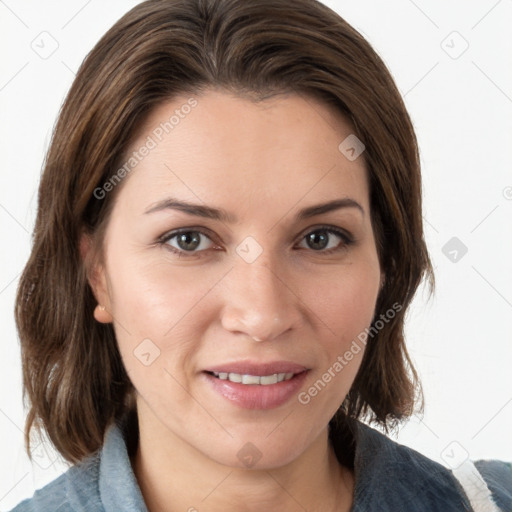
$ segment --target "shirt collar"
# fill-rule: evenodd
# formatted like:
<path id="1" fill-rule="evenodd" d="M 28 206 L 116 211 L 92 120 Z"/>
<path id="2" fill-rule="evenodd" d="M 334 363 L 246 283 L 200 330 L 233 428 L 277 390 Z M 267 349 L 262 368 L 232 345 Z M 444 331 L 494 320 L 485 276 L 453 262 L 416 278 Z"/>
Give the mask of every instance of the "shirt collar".
<path id="1" fill-rule="evenodd" d="M 340 461 L 347 456 L 342 451 L 347 449 L 347 442 L 354 441 L 348 451 L 352 453 L 353 466 L 355 477 L 354 501 L 351 512 L 360 512 L 377 509 L 381 512 L 407 512 L 411 510 L 420 510 L 419 506 L 427 506 L 426 510 L 442 510 L 446 512 L 466 510 L 470 510 L 466 500 L 461 496 L 454 478 L 446 468 L 409 448 L 398 444 L 374 429 L 358 421 L 350 422 L 349 431 L 332 427 L 331 436 L 335 451 Z M 128 512 L 148 512 L 140 489 L 132 468 L 126 444 L 127 426 L 123 422 L 112 425 L 107 431 L 101 455 L 99 471 L 99 491 L 102 503 L 106 512 L 116 512 L 120 510 Z"/>
<path id="2" fill-rule="evenodd" d="M 106 512 L 117 512 L 121 510 L 125 512 L 147 512 L 147 508 L 132 468 L 125 439 L 126 432 L 124 423 L 114 424 L 107 430 L 101 456 L 99 475 L 99 490 L 102 502 Z"/>
<path id="3" fill-rule="evenodd" d="M 458 512 L 472 510 L 451 472 L 443 466 L 410 448 L 399 444 L 378 431 L 356 420 L 352 425 L 355 447 L 354 467 L 355 479 L 354 502 L 351 512 L 365 512 L 371 510 L 379 510 L 379 512 L 408 512 L 412 510 L 443 510 L 443 512 Z"/>

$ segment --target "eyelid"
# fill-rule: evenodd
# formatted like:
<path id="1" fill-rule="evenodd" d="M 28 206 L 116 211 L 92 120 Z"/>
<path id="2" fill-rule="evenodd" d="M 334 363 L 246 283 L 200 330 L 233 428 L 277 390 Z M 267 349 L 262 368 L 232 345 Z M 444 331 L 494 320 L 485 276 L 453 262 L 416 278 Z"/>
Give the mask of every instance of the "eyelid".
<path id="1" fill-rule="evenodd" d="M 202 227 L 196 227 L 187 227 L 179 228 L 172 230 L 168 231 L 159 237 L 156 241 L 158 243 L 165 243 L 170 239 L 180 234 L 184 233 L 193 232 L 197 232 L 205 236 L 210 239 L 214 243 L 218 243 L 215 241 L 215 237 L 209 229 Z"/>

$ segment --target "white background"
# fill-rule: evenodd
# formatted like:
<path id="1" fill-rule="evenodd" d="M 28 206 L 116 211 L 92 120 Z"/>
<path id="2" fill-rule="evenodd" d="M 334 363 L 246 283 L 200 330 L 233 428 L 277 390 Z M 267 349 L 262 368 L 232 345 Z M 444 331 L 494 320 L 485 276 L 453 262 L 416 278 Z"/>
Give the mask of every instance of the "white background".
<path id="1" fill-rule="evenodd" d="M 365 35 L 390 68 L 409 109 L 419 139 L 423 169 L 426 237 L 436 271 L 437 293 L 428 303 L 420 291 L 408 318 L 408 345 L 423 382 L 426 402 L 424 417 L 414 417 L 398 434 L 399 441 L 450 467 L 465 457 L 512 460 L 512 100 L 512 0 L 432 1 L 421 0 L 363 1 L 332 0 L 325 2 Z M 60 0 L 51 2 L 0 0 L 0 34 L 1 40 L 0 93 L 1 119 L 0 224 L 2 249 L 0 253 L 0 311 L 3 336 L 0 363 L 0 510 L 7 510 L 61 473 L 66 466 L 39 448 L 31 465 L 24 453 L 19 345 L 13 318 L 14 297 L 19 275 L 28 257 L 37 201 L 37 189 L 42 163 L 56 115 L 80 63 L 102 34 L 137 1 Z M 469 249 L 453 263 L 450 246 L 443 252 L 444 245 L 455 236 Z M 44 60 L 33 50 L 48 51 L 58 44 L 56 51 Z"/>

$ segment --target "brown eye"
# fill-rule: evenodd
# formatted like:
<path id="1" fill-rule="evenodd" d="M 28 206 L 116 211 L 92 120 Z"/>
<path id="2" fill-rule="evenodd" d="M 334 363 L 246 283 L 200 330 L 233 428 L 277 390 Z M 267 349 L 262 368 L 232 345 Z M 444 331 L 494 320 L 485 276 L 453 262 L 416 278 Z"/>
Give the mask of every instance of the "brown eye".
<path id="1" fill-rule="evenodd" d="M 212 242 L 205 234 L 198 231 L 184 231 L 173 234 L 170 234 L 164 242 L 177 251 L 190 252 L 197 252 L 208 249 L 212 244 Z"/>
<path id="2" fill-rule="evenodd" d="M 306 242 L 309 247 L 314 250 L 320 250 L 324 249 L 328 246 L 330 234 L 325 230 L 319 230 L 308 234 L 305 238 Z"/>
<path id="3" fill-rule="evenodd" d="M 351 243 L 351 239 L 347 235 L 340 231 L 329 228 L 319 228 L 306 234 L 303 238 L 299 247 L 313 250 L 319 252 L 329 252 L 332 250 L 340 249 L 347 246 Z"/>
<path id="4" fill-rule="evenodd" d="M 200 236 L 197 232 L 191 232 L 187 233 L 183 233 L 177 236 L 176 240 L 179 247 L 184 250 L 189 251 L 195 250 L 199 246 L 201 241 Z"/>

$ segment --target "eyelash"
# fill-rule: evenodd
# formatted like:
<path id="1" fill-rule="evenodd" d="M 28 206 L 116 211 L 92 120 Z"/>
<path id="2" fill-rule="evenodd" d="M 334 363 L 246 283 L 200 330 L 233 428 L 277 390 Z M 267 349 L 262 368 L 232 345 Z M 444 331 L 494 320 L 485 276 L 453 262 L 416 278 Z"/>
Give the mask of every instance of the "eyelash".
<path id="1" fill-rule="evenodd" d="M 191 251 L 179 250 L 168 244 L 170 240 L 184 233 L 198 233 L 206 237 L 215 244 L 215 242 L 208 233 L 201 229 L 191 228 L 183 228 L 163 234 L 157 241 L 157 245 L 164 246 L 168 250 L 180 257 L 200 257 L 209 249 L 204 249 L 200 251 Z M 344 231 L 330 226 L 318 226 L 305 233 L 300 237 L 299 242 L 303 241 L 307 235 L 320 231 L 324 231 L 331 235 L 337 236 L 342 240 L 338 246 L 325 250 L 320 250 L 316 251 L 308 248 L 300 248 L 301 251 L 305 249 L 317 254 L 327 255 L 345 250 L 355 242 L 351 235 Z"/>

